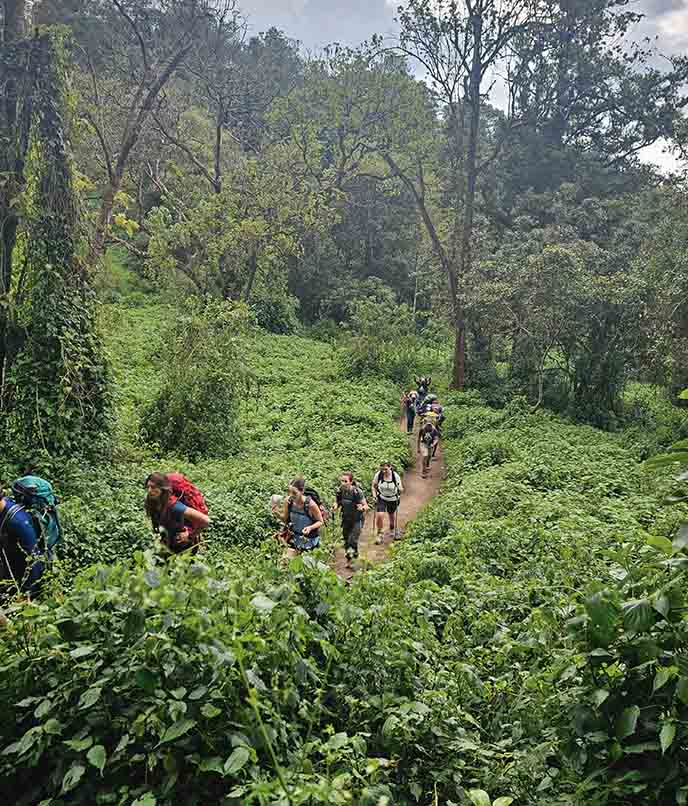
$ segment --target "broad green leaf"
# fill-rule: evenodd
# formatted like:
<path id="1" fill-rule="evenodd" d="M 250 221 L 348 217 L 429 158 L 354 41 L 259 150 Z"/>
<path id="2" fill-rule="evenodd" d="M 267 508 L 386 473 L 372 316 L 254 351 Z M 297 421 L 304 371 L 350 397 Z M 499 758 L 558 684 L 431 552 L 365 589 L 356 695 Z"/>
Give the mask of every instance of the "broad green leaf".
<path id="1" fill-rule="evenodd" d="M 204 772 L 216 772 L 222 775 L 224 774 L 224 765 L 222 759 L 218 756 L 208 758 L 204 758 L 199 765 L 199 769 Z"/>
<path id="2" fill-rule="evenodd" d="M 175 722 L 172 726 L 168 727 L 160 741 L 161 744 L 175 740 L 183 735 L 196 725 L 196 720 L 182 719 Z"/>
<path id="3" fill-rule="evenodd" d="M 107 758 L 107 754 L 104 745 L 96 745 L 90 749 L 87 754 L 87 759 L 91 765 L 97 768 L 102 775 Z"/>
<path id="4" fill-rule="evenodd" d="M 193 701 L 201 699 L 208 691 L 207 687 L 202 685 L 194 689 L 189 695 L 188 699 Z"/>
<path id="5" fill-rule="evenodd" d="M 275 607 L 277 603 L 262 593 L 258 593 L 251 600 L 251 604 L 257 609 L 266 612 L 270 612 Z"/>
<path id="6" fill-rule="evenodd" d="M 345 732 L 341 732 L 335 734 L 330 737 L 327 743 L 328 749 L 335 750 L 339 749 L 345 746 L 348 742 L 348 736 Z"/>
<path id="7" fill-rule="evenodd" d="M 79 707 L 82 709 L 87 709 L 96 703 L 100 698 L 102 691 L 101 687 L 93 687 L 84 692 L 79 701 Z"/>
<path id="8" fill-rule="evenodd" d="M 50 699 L 46 698 L 38 705 L 34 711 L 34 716 L 39 720 L 46 716 L 52 708 L 53 704 Z"/>
<path id="9" fill-rule="evenodd" d="M 601 689 L 597 689 L 593 692 L 592 699 L 594 703 L 598 707 L 606 701 L 610 694 L 609 690 Z"/>
<path id="10" fill-rule="evenodd" d="M 679 529 L 677 533 L 672 542 L 673 547 L 676 551 L 680 551 L 688 547 L 688 524 L 683 524 Z"/>
<path id="11" fill-rule="evenodd" d="M 153 793 L 148 792 L 141 796 L 131 803 L 131 806 L 156 806 L 157 800 Z"/>
<path id="12" fill-rule="evenodd" d="M 651 535 L 647 537 L 647 543 L 668 555 L 672 555 L 674 548 L 672 542 L 666 537 L 658 535 Z"/>
<path id="13" fill-rule="evenodd" d="M 514 801 L 514 797 L 500 797 L 493 802 L 493 806 L 510 806 Z"/>
<path id="14" fill-rule="evenodd" d="M 64 724 L 54 718 L 50 718 L 43 726 L 43 729 L 46 734 L 51 735 L 59 735 L 64 727 Z"/>
<path id="15" fill-rule="evenodd" d="M 676 734 L 676 724 L 673 722 L 667 722 L 663 724 L 660 733 L 660 743 L 662 751 L 663 755 L 673 742 Z"/>
<path id="16" fill-rule="evenodd" d="M 663 617 L 667 617 L 669 613 L 671 605 L 669 597 L 663 594 L 662 594 L 655 597 L 652 603 L 655 610 L 660 613 Z"/>
<path id="17" fill-rule="evenodd" d="M 656 673 L 653 683 L 653 692 L 657 691 L 663 687 L 666 683 L 675 673 L 675 667 L 660 667 Z"/>
<path id="18" fill-rule="evenodd" d="M 77 752 L 81 752 L 89 748 L 93 743 L 93 738 L 89 736 L 85 738 L 78 740 L 67 740 L 62 743 L 66 745 Z"/>
<path id="19" fill-rule="evenodd" d="M 235 749 L 225 762 L 224 769 L 224 773 L 230 775 L 239 771 L 247 762 L 250 756 L 248 749 L 246 747 L 240 746 Z"/>
<path id="20" fill-rule="evenodd" d="M 468 792 L 469 798 L 474 806 L 491 806 L 491 801 L 488 793 L 483 790 L 477 789 L 473 789 Z"/>
<path id="21" fill-rule="evenodd" d="M 615 731 L 618 738 L 622 739 L 632 735 L 635 731 L 640 713 L 640 708 L 636 705 L 624 709 L 619 716 L 616 722 Z"/>
<path id="22" fill-rule="evenodd" d="M 73 650 L 69 653 L 72 658 L 77 659 L 87 656 L 95 652 L 95 646 L 80 646 Z"/>
<path id="23" fill-rule="evenodd" d="M 688 400 L 688 389 L 683 389 L 678 395 L 678 399 L 683 400 Z"/>
<path id="24" fill-rule="evenodd" d="M 69 770 L 64 775 L 62 783 L 62 793 L 65 794 L 72 790 L 79 782 L 83 776 L 86 768 L 82 765 L 77 763 L 73 763 Z"/>
<path id="25" fill-rule="evenodd" d="M 648 600 L 640 600 L 624 604 L 623 608 L 624 614 L 624 624 L 625 628 L 636 633 L 647 631 L 652 627 L 655 621 L 655 617 L 653 609 Z"/>
<path id="26" fill-rule="evenodd" d="M 688 705 L 688 677 L 681 677 L 678 682 L 676 688 L 676 694 L 682 702 L 686 705 Z"/>
<path id="27" fill-rule="evenodd" d="M 205 703 L 200 710 L 202 715 L 209 719 L 211 719 L 221 714 L 222 710 L 209 703 Z"/>

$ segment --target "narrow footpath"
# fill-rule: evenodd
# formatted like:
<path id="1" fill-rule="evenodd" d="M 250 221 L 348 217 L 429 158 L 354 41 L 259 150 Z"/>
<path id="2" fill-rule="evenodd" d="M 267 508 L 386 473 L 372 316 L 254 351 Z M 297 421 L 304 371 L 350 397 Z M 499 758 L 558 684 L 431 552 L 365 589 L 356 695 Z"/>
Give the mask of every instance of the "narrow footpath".
<path id="1" fill-rule="evenodd" d="M 384 542 L 378 546 L 375 542 L 374 518 L 371 490 L 364 490 L 371 509 L 367 514 L 364 528 L 359 543 L 359 559 L 348 565 L 340 534 L 340 542 L 336 549 L 333 565 L 338 576 L 348 581 L 368 564 L 378 564 L 386 561 L 389 556 L 391 545 L 402 540 L 405 527 L 429 501 L 438 494 L 444 475 L 444 462 L 440 443 L 436 459 L 432 462 L 428 479 L 421 478 L 420 456 L 416 452 L 416 445 L 418 422 L 414 433 L 409 435 L 412 453 L 415 457 L 415 463 L 408 468 L 403 475 L 404 492 L 402 496 L 398 516 L 399 540 L 395 541 L 385 532 Z M 388 529 L 388 518 L 385 513 L 385 529 Z M 406 431 L 405 422 L 399 428 Z"/>

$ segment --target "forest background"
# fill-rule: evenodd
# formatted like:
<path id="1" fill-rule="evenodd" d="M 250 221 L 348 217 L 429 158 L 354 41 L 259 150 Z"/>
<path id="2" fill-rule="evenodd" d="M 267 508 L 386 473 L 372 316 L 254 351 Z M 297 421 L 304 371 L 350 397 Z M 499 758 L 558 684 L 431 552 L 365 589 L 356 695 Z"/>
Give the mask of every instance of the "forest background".
<path id="1" fill-rule="evenodd" d="M 24 610 L 5 652 L 7 726 L 3 771 L 31 804 L 55 798 L 141 804 L 226 795 L 230 802 L 432 801 L 487 804 L 479 787 L 538 803 L 684 803 L 685 704 L 688 694 L 683 627 L 681 513 L 662 503 L 671 483 L 648 484 L 637 465 L 686 434 L 679 393 L 688 385 L 686 123 L 688 59 L 636 37 L 641 18 L 625 0 L 410 0 L 398 10 L 398 36 L 308 54 L 277 28 L 249 36 L 240 6 L 227 0 L 3 0 L 0 99 L 0 475 L 5 483 L 30 468 L 53 480 L 61 492 L 67 540 L 53 600 Z M 348 596 L 314 562 L 278 576 L 273 550 L 260 542 L 272 525 L 264 503 L 299 470 L 328 492 L 345 464 L 366 484 L 379 458 L 409 462 L 407 441 L 389 423 L 401 389 L 418 371 L 453 389 L 447 436 L 449 485 L 396 563 Z M 214 522 L 207 568 L 156 571 L 140 503 L 143 479 L 156 465 L 183 469 L 207 492 Z M 638 156 L 660 141 L 676 156 L 676 172 L 660 173 Z M 391 619 L 389 631 L 358 631 L 381 601 Z M 177 642 L 209 679 L 192 689 L 193 668 L 170 661 Z M 160 631 L 150 652 L 137 642 L 153 620 Z M 216 707 L 228 685 L 246 691 L 221 712 Z M 221 618 L 245 627 L 247 655 Z M 447 724 L 438 689 L 461 714 Z M 209 617 L 208 602 L 221 592 L 227 609 Z M 283 670 L 270 687 L 261 682 L 261 668 Z M 75 704 L 89 712 L 86 729 L 72 721 Z M 232 750 L 220 760 L 217 742 L 231 734 Z M 504 557 L 491 552 L 493 533 L 503 536 Z M 376 699 L 381 663 L 388 697 Z M 61 680 L 60 704 L 48 689 Z M 543 554 L 531 564 L 536 537 Z"/>

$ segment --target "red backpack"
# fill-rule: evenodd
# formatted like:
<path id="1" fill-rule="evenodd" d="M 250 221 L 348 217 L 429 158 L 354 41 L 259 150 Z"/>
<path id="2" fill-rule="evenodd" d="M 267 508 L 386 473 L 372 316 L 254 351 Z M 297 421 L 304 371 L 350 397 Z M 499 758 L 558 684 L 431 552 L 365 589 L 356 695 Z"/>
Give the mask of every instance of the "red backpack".
<path id="1" fill-rule="evenodd" d="M 175 499 L 181 502 L 188 507 L 207 515 L 208 509 L 203 495 L 199 489 L 181 473 L 170 473 L 166 476 L 172 487 L 172 493 Z M 169 503 L 174 504 L 175 500 Z"/>

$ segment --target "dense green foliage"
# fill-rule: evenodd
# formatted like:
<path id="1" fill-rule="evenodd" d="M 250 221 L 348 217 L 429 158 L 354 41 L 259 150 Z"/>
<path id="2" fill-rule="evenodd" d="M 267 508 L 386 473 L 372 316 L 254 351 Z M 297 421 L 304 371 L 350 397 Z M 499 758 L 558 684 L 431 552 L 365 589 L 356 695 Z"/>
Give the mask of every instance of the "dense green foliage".
<path id="1" fill-rule="evenodd" d="M 186 362 L 170 343 L 180 315 L 175 308 L 160 305 L 129 308 L 119 305 L 105 309 L 102 323 L 114 378 L 117 446 L 116 462 L 106 465 L 73 460 L 36 464 L 36 471 L 53 479 L 63 501 L 61 509 L 67 532 L 64 554 L 77 567 L 93 561 L 109 562 L 129 557 L 134 550 L 150 545 L 142 507 L 145 479 L 154 469 L 181 470 L 206 493 L 214 525 L 208 543 L 218 550 L 235 545 L 256 545 L 274 529 L 267 502 L 273 493 L 285 493 L 290 480 L 301 473 L 331 501 L 340 472 L 348 468 L 367 485 L 381 460 L 390 459 L 401 467 L 407 461 L 408 445 L 390 417 L 398 407 L 397 388 L 385 381 L 348 382 L 341 373 L 333 346 L 303 338 L 267 335 L 255 330 L 228 337 L 250 380 L 247 392 L 234 399 L 232 411 L 218 411 L 214 421 L 212 404 L 199 399 L 197 409 L 183 409 L 192 421 L 174 433 L 176 452 L 160 452 L 158 432 L 153 432 L 153 443 L 145 440 L 151 409 L 163 395 L 182 401 L 185 395 L 166 390 L 171 366 L 191 401 L 197 389 L 194 372 L 203 373 L 203 361 Z M 189 441 L 195 432 L 204 436 L 213 423 L 237 437 L 228 458 L 215 457 L 214 447 L 196 462 L 186 456 L 199 454 L 197 445 Z M 221 340 L 214 337 L 208 347 L 196 341 L 196 350 L 209 350 L 214 372 L 237 371 L 222 364 Z M 19 473 L 19 468 L 3 456 L 0 473 L 6 484 Z"/>
<path id="2" fill-rule="evenodd" d="M 306 558 L 282 568 L 269 553 L 164 566 L 144 554 L 121 566 L 88 570 L 67 595 L 24 608 L 8 631 L 2 662 L 6 678 L 2 705 L 13 718 L 4 721 L 3 777 L 28 792 L 26 803 L 63 793 L 68 802 L 200 802 L 225 796 L 229 802 L 282 802 L 287 791 L 292 802 L 426 802 L 469 803 L 480 797 L 473 789 L 534 804 L 664 804 L 681 795 L 685 687 L 684 566 L 683 510 L 662 502 L 671 480 L 649 473 L 619 438 L 563 422 L 545 413 L 531 414 L 518 400 L 499 413 L 484 407 L 478 397 L 455 395 L 447 428 L 448 485 L 413 527 L 390 563 L 357 579 L 349 590 L 326 568 Z"/>
<path id="3" fill-rule="evenodd" d="M 637 158 L 642 149 L 664 137 L 686 158 L 686 57 L 663 60 L 633 38 L 639 17 L 624 0 L 405 0 L 396 44 L 375 37 L 355 50 L 333 45 L 312 59 L 277 29 L 248 38 L 235 0 L 2 0 L 0 14 L 0 475 L 3 486 L 27 470 L 49 478 L 59 492 L 65 537 L 60 559 L 38 600 L 2 602 L 10 619 L 0 618 L 0 798 L 22 806 L 228 804 L 446 804 L 450 806 L 658 806 L 688 804 L 688 645 L 686 585 L 688 497 L 673 472 L 688 465 L 688 421 L 676 395 L 688 382 L 686 173 L 663 176 Z M 288 563 L 271 535 L 276 525 L 267 501 L 300 474 L 330 502 L 341 472 L 350 469 L 366 489 L 381 459 L 408 466 L 410 445 L 395 423 L 400 393 L 416 374 L 432 375 L 448 414 L 444 435 L 447 478 L 438 497 L 413 521 L 387 563 L 343 583 L 329 566 L 336 531 L 326 526 L 322 548 Z M 197 558 L 162 559 L 143 512 L 144 480 L 154 469 L 183 471 L 205 494 L 212 522 Z M 488 82 L 508 53 L 507 107 L 492 107 Z"/>

